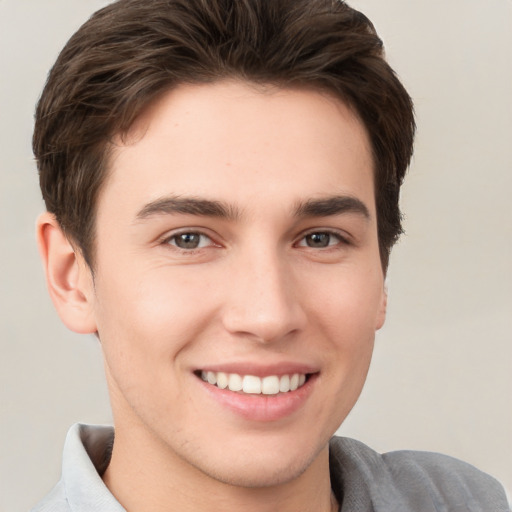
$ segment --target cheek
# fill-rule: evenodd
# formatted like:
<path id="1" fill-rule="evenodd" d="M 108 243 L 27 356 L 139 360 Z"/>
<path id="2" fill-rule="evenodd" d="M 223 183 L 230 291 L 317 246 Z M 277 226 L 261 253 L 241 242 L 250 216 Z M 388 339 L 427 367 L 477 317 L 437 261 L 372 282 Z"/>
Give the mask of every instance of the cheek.
<path id="1" fill-rule="evenodd" d="M 317 282 L 323 283 L 323 286 L 309 287 L 308 300 L 308 307 L 315 312 L 316 317 L 321 319 L 321 324 L 330 331 L 332 336 L 339 332 L 339 339 L 355 340 L 373 335 L 381 322 L 383 307 L 383 279 L 379 272 L 372 269 L 365 271 L 353 267 L 336 270 Z"/>
<path id="2" fill-rule="evenodd" d="M 382 306 L 383 282 L 378 272 L 361 272 L 354 268 L 336 272 L 328 279 L 324 279 L 325 285 L 321 294 L 317 287 L 315 293 L 309 295 L 310 319 L 316 318 L 313 328 L 319 333 L 324 345 L 323 350 L 329 376 L 337 382 L 336 388 L 340 387 L 344 389 L 343 396 L 357 396 L 364 382 L 372 356 L 376 329 L 381 314 Z"/>
<path id="3" fill-rule="evenodd" d="M 164 368 L 161 362 L 167 360 L 171 363 L 179 353 L 186 349 L 188 341 L 204 327 L 212 313 L 211 304 L 205 299 L 208 295 L 197 289 L 202 284 L 162 271 L 156 272 L 142 272 L 143 277 L 137 279 L 132 271 L 132 279 L 110 274 L 108 279 L 101 279 L 96 290 L 97 297 L 96 318 L 99 333 L 105 355 L 112 371 L 116 371 L 115 367 L 119 367 L 118 371 L 135 373 L 150 369 L 149 374 L 157 377 L 158 368 Z"/>
<path id="4" fill-rule="evenodd" d="M 192 283 L 170 278 L 162 278 L 160 273 L 160 279 L 153 279 L 147 274 L 141 279 L 114 279 L 111 274 L 109 281 L 103 280 L 97 291 L 98 302 L 97 323 L 106 365 L 113 409 L 124 414 L 133 410 L 146 421 L 158 422 L 180 404 L 180 390 L 187 389 L 184 380 L 188 374 L 182 370 L 191 345 L 190 341 L 199 336 L 211 312 L 206 300 L 200 301 Z"/>

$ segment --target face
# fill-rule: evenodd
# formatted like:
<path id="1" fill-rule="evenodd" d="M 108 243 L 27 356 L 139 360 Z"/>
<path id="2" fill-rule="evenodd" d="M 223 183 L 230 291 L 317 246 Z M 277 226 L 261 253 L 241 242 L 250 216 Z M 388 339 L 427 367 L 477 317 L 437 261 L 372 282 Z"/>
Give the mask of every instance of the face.
<path id="1" fill-rule="evenodd" d="M 95 279 L 90 298 L 93 317 L 103 348 L 116 426 L 121 440 L 130 437 L 133 446 L 145 446 L 146 452 L 164 453 L 216 480 L 247 486 L 269 485 L 296 477 L 326 452 L 326 443 L 353 406 L 363 386 L 372 353 L 375 331 L 384 323 L 385 297 L 378 247 L 371 158 L 368 138 L 358 118 L 337 99 L 309 90 L 260 89 L 238 82 L 224 82 L 211 85 L 181 86 L 158 100 L 138 122 L 125 142 L 114 147 L 110 173 L 98 201 Z"/>

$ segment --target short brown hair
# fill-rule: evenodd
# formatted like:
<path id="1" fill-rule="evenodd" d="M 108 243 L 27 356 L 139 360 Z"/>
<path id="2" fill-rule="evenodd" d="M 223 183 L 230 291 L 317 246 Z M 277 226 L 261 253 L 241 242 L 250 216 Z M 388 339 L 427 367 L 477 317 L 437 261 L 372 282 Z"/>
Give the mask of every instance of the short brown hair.
<path id="1" fill-rule="evenodd" d="M 412 101 L 393 71 L 385 60 L 383 46 L 371 22 L 362 14 L 338 0 L 118 0 L 94 14 L 69 40 L 52 69 L 37 107 L 33 146 L 38 165 L 42 192 L 48 211 L 53 213 L 70 240 L 76 244 L 92 269 L 94 260 L 95 202 L 107 171 L 109 143 L 115 135 L 124 134 L 149 103 L 159 95 L 181 83 L 207 83 L 230 78 L 285 87 L 314 87 L 332 91 L 357 112 L 369 135 L 373 150 L 379 247 L 383 268 L 387 268 L 390 250 L 402 231 L 398 201 L 400 186 L 411 158 L 415 128 Z"/>

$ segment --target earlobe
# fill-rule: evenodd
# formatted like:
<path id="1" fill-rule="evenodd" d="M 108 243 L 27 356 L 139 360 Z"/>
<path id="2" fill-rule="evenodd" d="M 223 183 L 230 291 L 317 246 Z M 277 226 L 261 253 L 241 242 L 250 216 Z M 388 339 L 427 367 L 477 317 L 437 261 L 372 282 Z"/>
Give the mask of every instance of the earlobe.
<path id="1" fill-rule="evenodd" d="M 376 330 L 377 330 L 381 329 L 385 322 L 387 310 L 387 289 L 385 285 L 382 291 L 381 300 L 381 301 L 379 309 L 377 316 L 376 326 Z"/>
<path id="2" fill-rule="evenodd" d="M 37 236 L 38 246 L 46 277 L 47 286 L 54 305 L 63 323 L 71 330 L 78 333 L 96 333 L 96 327 L 93 312 L 94 291 L 91 271 L 81 256 L 76 252 L 63 232 L 54 215 L 46 211 L 37 219 Z"/>

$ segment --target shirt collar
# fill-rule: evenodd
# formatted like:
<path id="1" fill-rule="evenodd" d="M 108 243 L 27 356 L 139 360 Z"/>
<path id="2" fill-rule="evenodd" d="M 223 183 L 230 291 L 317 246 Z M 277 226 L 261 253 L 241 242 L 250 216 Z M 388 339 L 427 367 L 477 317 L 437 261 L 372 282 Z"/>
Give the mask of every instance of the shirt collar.
<path id="1" fill-rule="evenodd" d="M 65 487 L 66 496 L 72 512 L 89 512 L 93 510 L 107 510 L 111 512 L 127 512 L 114 497 L 103 482 L 101 475 L 108 465 L 110 458 L 114 435 L 113 427 L 76 424 L 69 431 L 65 443 L 63 457 L 62 479 Z"/>

